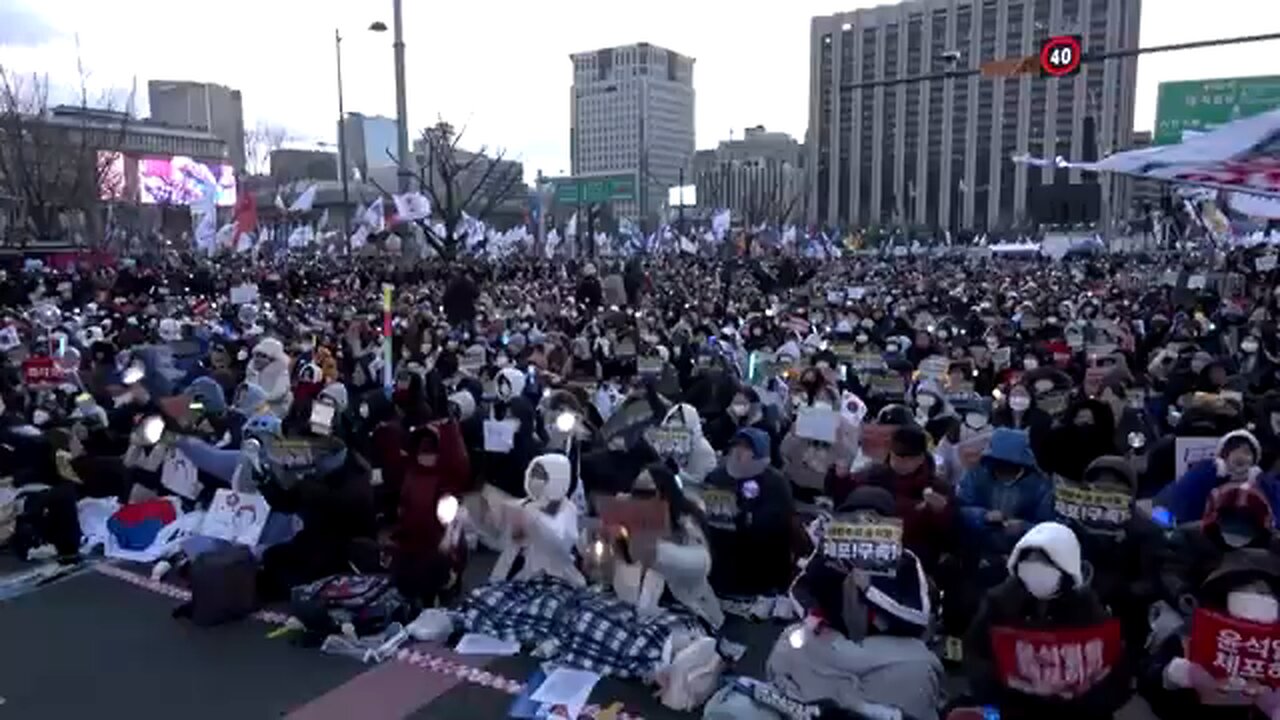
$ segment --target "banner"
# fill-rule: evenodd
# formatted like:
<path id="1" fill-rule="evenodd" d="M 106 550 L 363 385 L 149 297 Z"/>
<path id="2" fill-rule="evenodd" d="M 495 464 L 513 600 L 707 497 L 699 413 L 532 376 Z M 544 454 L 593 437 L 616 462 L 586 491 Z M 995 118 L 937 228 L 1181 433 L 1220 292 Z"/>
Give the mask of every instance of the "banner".
<path id="1" fill-rule="evenodd" d="M 63 384 L 66 380 L 67 372 L 55 362 L 53 358 L 46 356 L 36 356 L 29 358 L 22 362 L 22 373 L 24 385 L 33 389 L 54 387 Z"/>
<path id="2" fill-rule="evenodd" d="M 1108 487 L 1092 487 L 1073 482 L 1055 475 L 1054 494 L 1054 509 L 1060 519 L 1074 521 L 1091 530 L 1102 532 L 1120 532 L 1128 523 L 1132 514 L 1133 494 L 1116 488 Z"/>
<path id="3" fill-rule="evenodd" d="M 862 515 L 851 519 L 833 520 L 826 525 L 821 546 L 822 554 L 829 559 L 847 562 L 854 568 L 872 575 L 895 575 L 902 552 L 903 526 L 899 518 L 884 518 L 873 515 Z"/>
<path id="4" fill-rule="evenodd" d="M 1215 677 L 1223 681 L 1222 691 L 1237 692 L 1252 684 L 1280 687 L 1280 624 L 1259 624 L 1233 618 L 1211 610 L 1198 608 L 1193 615 L 1187 654 L 1187 659 L 1199 665 Z"/>
<path id="5" fill-rule="evenodd" d="M 997 671 L 1006 687 L 1024 693 L 1046 697 L 1065 695 L 1077 696 L 1093 687 L 1113 669 L 1121 656 L 1123 648 L 1120 623 L 1112 619 L 1101 624 L 1083 628 L 1065 628 L 1054 630 L 1034 630 L 1005 627 L 992 627 L 990 638 Z"/>

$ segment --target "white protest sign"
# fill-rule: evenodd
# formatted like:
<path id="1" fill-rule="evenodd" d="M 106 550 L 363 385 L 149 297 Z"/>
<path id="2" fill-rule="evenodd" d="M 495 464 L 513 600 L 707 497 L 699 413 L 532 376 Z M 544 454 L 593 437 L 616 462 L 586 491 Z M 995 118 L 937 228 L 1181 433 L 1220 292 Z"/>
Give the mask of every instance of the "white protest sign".
<path id="1" fill-rule="evenodd" d="M 1219 438 L 1213 437 L 1178 437 L 1175 441 L 1175 470 L 1174 477 L 1169 479 L 1169 483 L 1175 481 L 1183 475 L 1192 465 L 1203 460 L 1215 457 Z"/>
<path id="2" fill-rule="evenodd" d="M 202 522 L 200 534 L 252 547 L 256 546 L 265 527 L 271 508 L 261 494 L 222 489 L 218 489 Z"/>
<path id="3" fill-rule="evenodd" d="M 830 409 L 806 407 L 799 411 L 795 425 L 795 432 L 797 436 L 805 439 L 831 443 L 835 442 L 837 429 L 839 421 L 839 414 L 835 411 Z"/>
<path id="4" fill-rule="evenodd" d="M 240 305 L 254 303 L 258 300 L 259 292 L 258 286 L 254 283 L 244 283 L 230 289 L 230 302 L 235 305 Z"/>
<path id="5" fill-rule="evenodd" d="M 161 484 L 176 495 L 191 500 L 196 498 L 200 490 L 200 486 L 197 469 L 190 459 L 181 450 L 174 448 L 164 462 L 161 477 Z"/>
<path id="6" fill-rule="evenodd" d="M 515 433 L 518 427 L 518 421 L 507 419 L 505 420 L 487 420 L 483 423 L 484 445 L 485 451 L 503 454 L 510 453 L 514 446 Z"/>

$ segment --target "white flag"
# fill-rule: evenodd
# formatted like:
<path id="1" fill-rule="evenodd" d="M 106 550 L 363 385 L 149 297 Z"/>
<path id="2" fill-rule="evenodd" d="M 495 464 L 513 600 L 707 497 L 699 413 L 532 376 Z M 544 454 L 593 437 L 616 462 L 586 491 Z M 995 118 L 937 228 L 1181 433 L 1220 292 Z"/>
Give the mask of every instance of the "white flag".
<path id="1" fill-rule="evenodd" d="M 306 189 L 292 204 L 289 209 L 289 212 L 297 212 L 302 213 L 309 212 L 313 207 L 315 201 L 317 190 L 317 186 L 313 184 Z"/>
<path id="2" fill-rule="evenodd" d="M 373 201 L 365 212 L 363 218 L 363 224 L 369 228 L 370 232 L 382 232 L 385 228 L 385 214 L 383 198 L 380 196 Z"/>
<path id="3" fill-rule="evenodd" d="M 275 196 L 274 203 L 275 207 L 283 212 L 287 210 L 286 206 L 279 192 L 277 192 Z"/>
<path id="4" fill-rule="evenodd" d="M 431 203 L 422 193 L 414 192 L 400 195 L 394 195 L 393 200 L 395 204 L 397 216 L 400 221 L 415 221 L 428 218 L 431 214 Z"/>

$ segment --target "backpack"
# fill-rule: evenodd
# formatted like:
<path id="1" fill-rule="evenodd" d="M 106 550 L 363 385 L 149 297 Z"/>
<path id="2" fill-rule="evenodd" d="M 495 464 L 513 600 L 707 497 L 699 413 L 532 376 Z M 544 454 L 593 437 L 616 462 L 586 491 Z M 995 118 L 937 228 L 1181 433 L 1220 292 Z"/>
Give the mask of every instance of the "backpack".
<path id="1" fill-rule="evenodd" d="M 216 548 L 200 554 L 191 563 L 189 578 L 192 599 L 174 611 L 174 617 L 189 617 L 197 626 L 212 626 L 244 618 L 256 608 L 256 585 L 257 563 L 249 547 L 237 544 L 222 544 Z"/>
<path id="2" fill-rule="evenodd" d="M 344 625 L 351 624 L 357 636 L 373 635 L 382 631 L 393 622 L 406 622 L 411 612 L 411 606 L 386 575 L 357 575 L 341 574 L 327 577 L 305 585 L 294 587 L 291 592 L 290 611 L 305 627 L 312 641 L 341 632 Z"/>

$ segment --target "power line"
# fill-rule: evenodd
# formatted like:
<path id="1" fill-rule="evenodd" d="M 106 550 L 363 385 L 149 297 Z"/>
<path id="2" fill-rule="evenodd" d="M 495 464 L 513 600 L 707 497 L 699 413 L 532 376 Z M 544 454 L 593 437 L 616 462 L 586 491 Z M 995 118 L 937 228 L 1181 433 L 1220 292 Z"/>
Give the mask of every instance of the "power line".
<path id="1" fill-rule="evenodd" d="M 1149 54 L 1280 40 L 1280 32 L 1266 34 L 1156 46 L 1144 48 L 1132 48 L 1096 53 L 1087 53 L 1082 56 L 1082 65 L 1091 62 Z M 840 85 L 840 90 L 856 90 L 887 87 L 946 79 L 962 79 L 981 74 L 982 70 L 978 67 L 955 70 L 916 76 L 844 84 Z M 1015 60 L 1020 59 L 1016 57 L 1005 60 Z"/>

